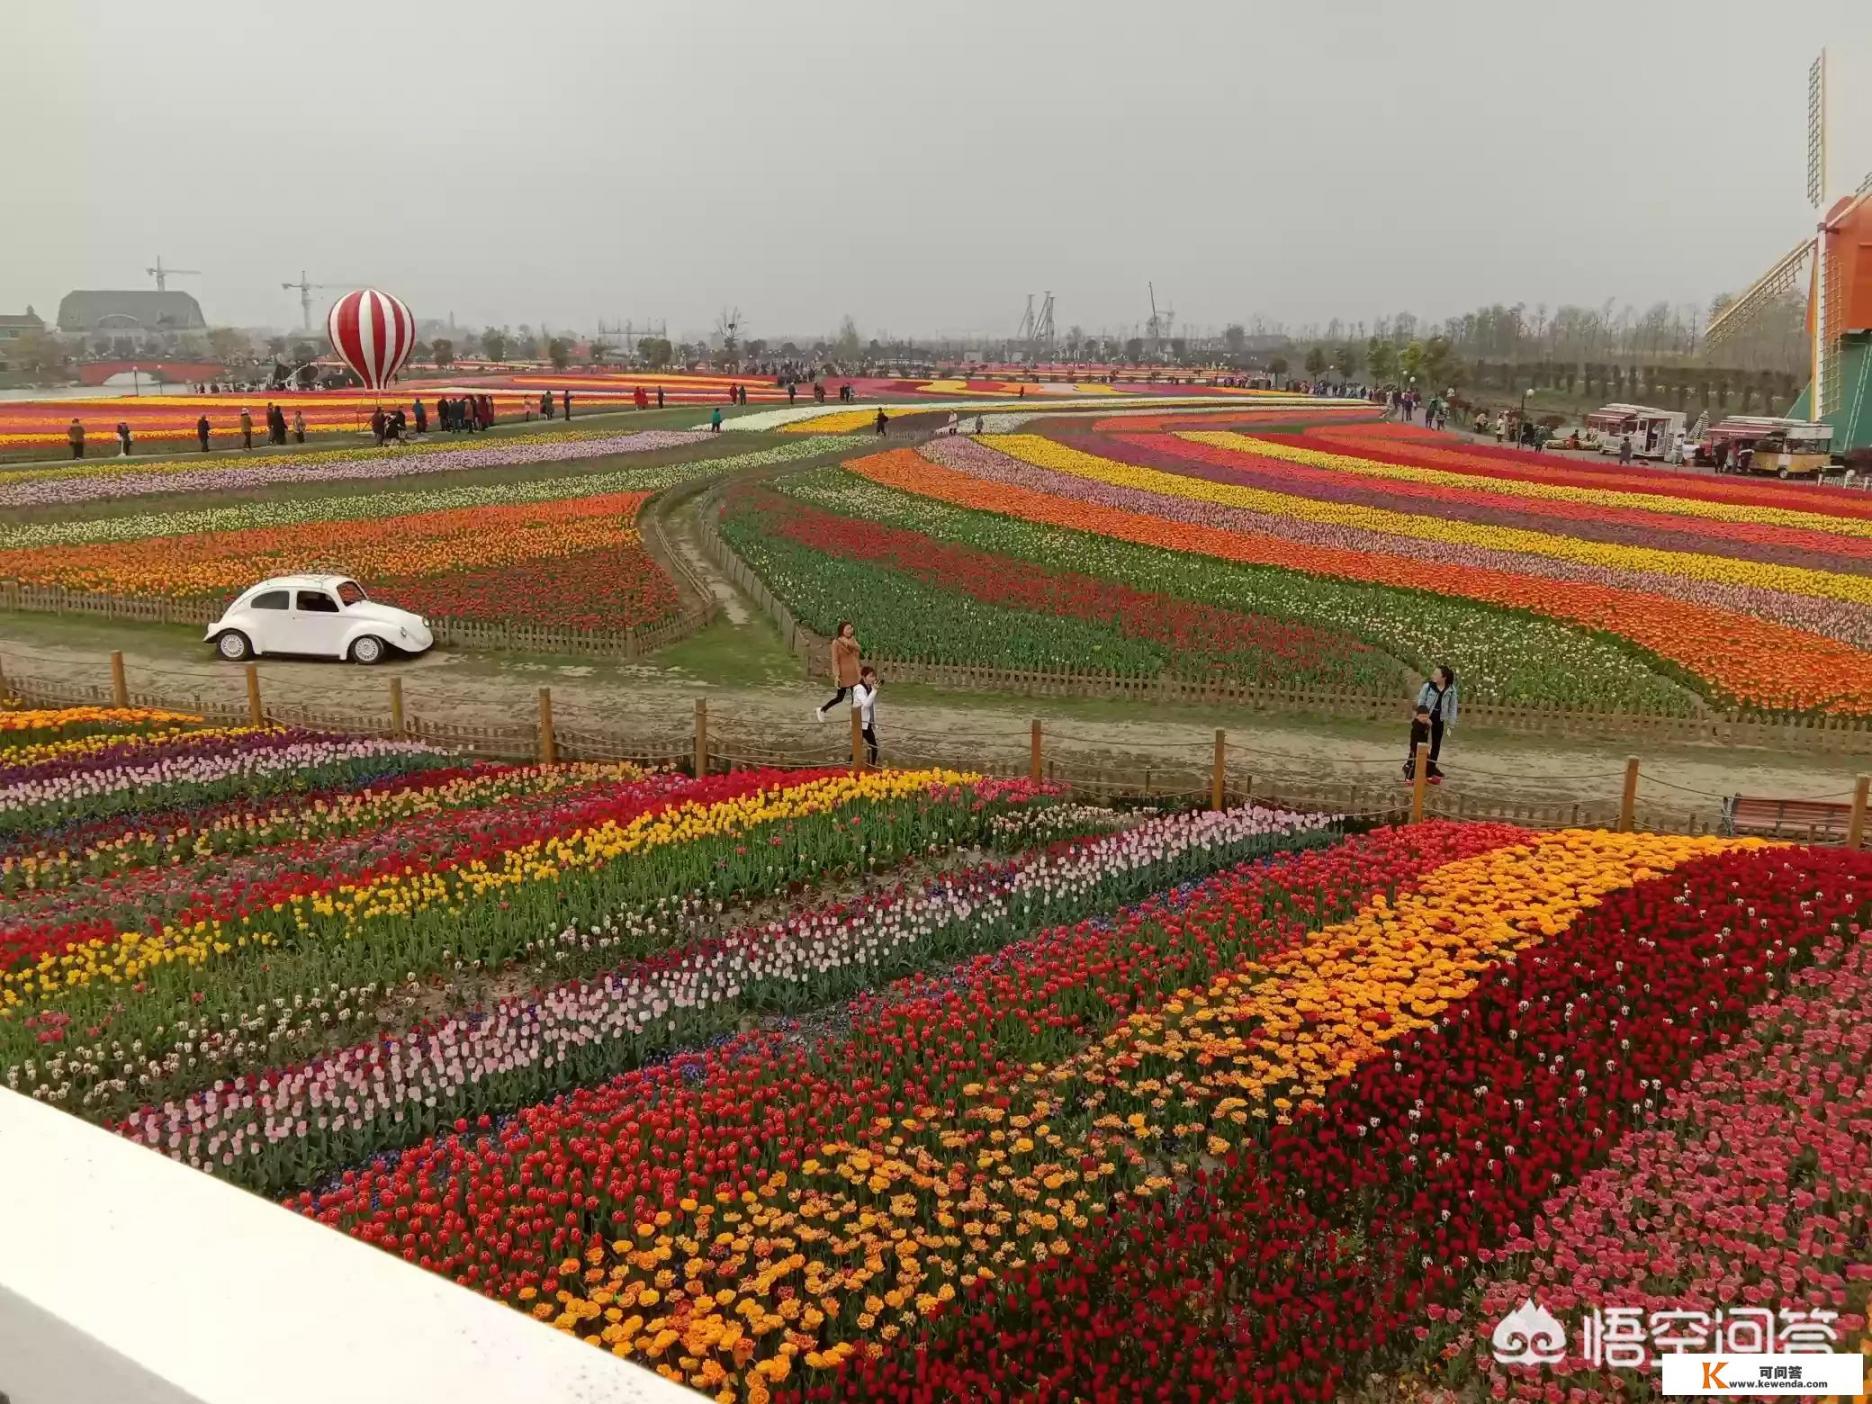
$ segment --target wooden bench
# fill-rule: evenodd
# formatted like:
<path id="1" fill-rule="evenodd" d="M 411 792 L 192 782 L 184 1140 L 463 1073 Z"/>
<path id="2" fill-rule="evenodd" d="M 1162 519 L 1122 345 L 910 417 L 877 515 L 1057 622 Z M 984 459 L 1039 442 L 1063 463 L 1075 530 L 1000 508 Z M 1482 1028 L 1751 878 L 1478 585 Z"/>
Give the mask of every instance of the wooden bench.
<path id="1" fill-rule="evenodd" d="M 1736 795 L 1725 799 L 1723 809 L 1723 832 L 1736 835 L 1756 835 L 1809 840 L 1825 839 L 1844 840 L 1848 832 L 1852 805 L 1838 801 L 1784 799 Z"/>

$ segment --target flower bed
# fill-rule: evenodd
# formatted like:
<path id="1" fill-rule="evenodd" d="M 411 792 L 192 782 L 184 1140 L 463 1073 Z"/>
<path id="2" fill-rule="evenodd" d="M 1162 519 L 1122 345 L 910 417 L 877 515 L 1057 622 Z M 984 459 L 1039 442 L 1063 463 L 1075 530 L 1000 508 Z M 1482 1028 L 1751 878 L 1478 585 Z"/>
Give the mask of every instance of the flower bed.
<path id="1" fill-rule="evenodd" d="M 644 547 L 635 523 L 640 508 L 657 491 L 689 480 L 822 454 L 829 441 L 814 438 L 744 454 L 696 458 L 590 472 L 553 472 L 554 463 L 615 453 L 621 438 L 502 442 L 485 449 L 415 455 L 405 461 L 421 469 L 538 465 L 539 475 L 525 480 L 330 496 L 282 497 L 227 505 L 0 526 L 0 579 L 116 598 L 224 599 L 271 575 L 321 569 L 360 577 L 374 597 L 440 619 L 515 623 L 610 634 L 656 625 L 683 612 L 677 588 Z M 315 476 L 347 470 L 343 461 L 305 470 Z"/>
<path id="2" fill-rule="evenodd" d="M 1697 539 L 1708 550 L 1666 550 L 1356 504 L 1226 480 L 1244 473 L 1288 473 L 1290 487 L 1325 493 L 1321 454 L 1269 447 L 1309 461 L 1286 469 L 1278 456 L 1232 453 L 1228 446 L 1258 443 L 1229 435 L 1205 435 L 1164 458 L 1165 468 L 1118 460 L 1031 435 L 1011 435 L 957 447 L 941 442 L 921 455 L 901 450 L 855 461 L 850 469 L 874 482 L 968 508 L 1231 562 L 1470 600 L 1524 617 L 1530 614 L 1623 642 L 1633 662 L 1693 686 L 1715 702 L 1773 712 L 1872 715 L 1872 656 L 1855 643 L 1872 632 L 1872 580 L 1859 570 L 1857 528 L 1847 520 L 1797 527 L 1779 521 L 1757 528 L 1711 517 Z M 1832 545 L 1831 570 L 1720 554 L 1753 529 L 1754 551 L 1779 550 L 1788 540 Z M 1658 511 L 1660 534 L 1689 530 L 1690 517 Z M 1373 479 L 1346 471 L 1338 478 L 1353 485 Z M 1134 438 L 1132 458 L 1150 448 Z"/>
<path id="3" fill-rule="evenodd" d="M 1614 1362 L 1505 1370 L 1489 1354 L 1494 1319 L 1530 1294 L 1567 1316 L 1605 1293 L 1641 1309 L 1805 1311 L 1849 1348 L 1863 1337 L 1872 1125 L 1865 1112 L 1872 855 L 1737 840 L 1433 823 L 1346 836 L 1329 819 L 1253 809 L 1125 814 L 1062 802 L 1044 786 L 945 772 L 752 771 L 694 779 L 621 765 L 497 766 L 399 742 L 356 754 L 315 733 L 155 726 L 25 746 L 0 774 L 19 821 L 0 844 L 0 1068 L 7 1085 L 249 1188 L 721 1399 L 1336 1400 L 1374 1374 L 1512 1396 L 1591 1399 L 1638 1387 Z"/>

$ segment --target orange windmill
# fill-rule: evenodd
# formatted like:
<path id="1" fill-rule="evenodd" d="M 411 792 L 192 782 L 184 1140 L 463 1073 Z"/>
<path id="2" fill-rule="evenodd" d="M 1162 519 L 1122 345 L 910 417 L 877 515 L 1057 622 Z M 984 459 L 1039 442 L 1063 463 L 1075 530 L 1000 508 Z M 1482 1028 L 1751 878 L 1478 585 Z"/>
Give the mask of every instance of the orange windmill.
<path id="1" fill-rule="evenodd" d="M 1872 445 L 1872 173 L 1851 194 L 1833 198 L 1828 181 L 1827 142 L 1827 56 L 1824 49 L 1809 70 L 1807 196 L 1818 217 L 1817 227 L 1712 320 L 1705 334 L 1706 345 L 1715 345 L 1736 332 L 1797 285 L 1804 272 L 1809 280 L 1807 313 L 1811 383 L 1789 412 L 1792 417 L 1827 422 L 1832 426 L 1835 452 Z"/>

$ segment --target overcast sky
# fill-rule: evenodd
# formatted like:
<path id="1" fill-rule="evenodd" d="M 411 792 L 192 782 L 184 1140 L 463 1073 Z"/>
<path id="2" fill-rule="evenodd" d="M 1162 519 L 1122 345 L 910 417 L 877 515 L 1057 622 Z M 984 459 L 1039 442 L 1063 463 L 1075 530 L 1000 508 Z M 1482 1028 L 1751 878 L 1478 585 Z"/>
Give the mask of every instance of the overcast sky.
<path id="1" fill-rule="evenodd" d="M 210 0 L 3 0 L 8 65 L 0 105 L 7 156 L 0 209 L 0 311 L 53 310 L 67 289 L 153 286 L 143 270 L 160 254 L 217 324 L 296 324 L 298 300 L 280 281 L 370 282 L 401 295 L 420 316 L 589 328 L 599 318 L 667 319 L 675 334 L 702 329 L 733 304 L 753 336 L 829 331 L 848 312 L 870 333 L 1012 333 L 1028 292 L 1054 291 L 1059 328 L 1128 329 L 1147 315 L 1147 280 L 1186 322 L 1367 320 L 1405 308 L 1438 317 L 1486 302 L 1701 301 L 1746 283 L 1811 227 L 1804 200 L 1805 78 L 1815 51 L 1833 46 L 1835 186 L 1847 191 L 1872 167 L 1872 0 L 1344 0 L 1146 4 L 1133 0 L 714 0 L 711 4 Z"/>

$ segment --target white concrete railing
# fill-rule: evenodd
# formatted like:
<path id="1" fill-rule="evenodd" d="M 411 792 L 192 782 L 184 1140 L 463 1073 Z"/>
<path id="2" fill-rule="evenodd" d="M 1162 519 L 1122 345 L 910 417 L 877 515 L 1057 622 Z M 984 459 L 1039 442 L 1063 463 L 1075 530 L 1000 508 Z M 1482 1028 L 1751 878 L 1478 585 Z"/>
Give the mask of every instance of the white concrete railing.
<path id="1" fill-rule="evenodd" d="M 0 1394 L 12 1404 L 467 1404 L 696 1404 L 699 1396 L 430 1273 L 28 1098 L 0 1089 Z"/>

